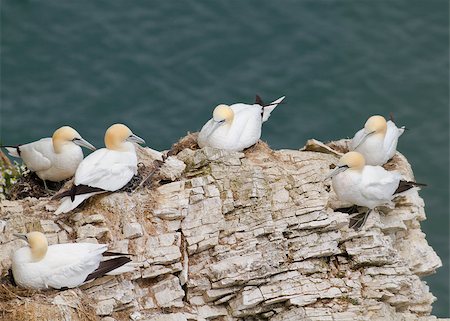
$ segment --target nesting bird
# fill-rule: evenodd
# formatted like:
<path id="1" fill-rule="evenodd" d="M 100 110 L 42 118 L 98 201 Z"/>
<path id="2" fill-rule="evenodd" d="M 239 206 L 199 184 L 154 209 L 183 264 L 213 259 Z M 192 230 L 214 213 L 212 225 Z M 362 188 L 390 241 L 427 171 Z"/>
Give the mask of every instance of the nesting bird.
<path id="1" fill-rule="evenodd" d="M 376 166 L 366 165 L 364 156 L 357 152 L 353 151 L 347 153 L 341 157 L 337 166 L 326 178 L 332 177 L 332 182 L 333 188 L 339 199 L 339 200 L 360 206 L 367 207 L 369 210 L 363 218 L 365 221 L 370 211 L 379 206 L 386 205 L 392 205 L 392 200 L 394 195 L 405 191 L 415 186 L 424 186 L 421 184 L 402 180 L 401 174 L 395 171 L 386 171 L 382 166 Z"/>
<path id="2" fill-rule="evenodd" d="M 402 135 L 405 129 L 404 127 L 398 128 L 393 121 L 390 120 L 386 122 L 385 118 L 378 115 L 376 115 L 369 118 L 366 122 L 364 128 L 358 131 L 350 142 L 350 150 L 359 152 L 363 155 L 368 165 L 382 165 L 389 161 L 395 154 L 399 137 Z"/>
<path id="3" fill-rule="evenodd" d="M 241 151 L 257 143 L 261 135 L 261 129 L 262 125 L 269 117 L 274 108 L 284 100 L 284 96 L 265 106 L 257 95 L 257 100 L 255 104 L 250 105 L 241 103 L 230 105 L 221 104 L 216 107 L 213 112 L 213 118 L 208 121 L 202 128 L 198 137 L 198 145 L 202 148 L 207 146 L 230 151 Z"/>
<path id="4" fill-rule="evenodd" d="M 46 180 L 57 182 L 67 179 L 73 176 L 78 166 L 83 159 L 83 153 L 80 146 L 95 150 L 94 146 L 82 138 L 78 132 L 69 126 L 63 126 L 55 131 L 52 138 L 43 138 L 37 141 L 31 143 L 15 146 L 4 146 L 11 156 L 21 158 L 29 170 L 36 173 L 38 177 L 42 179 L 47 190 Z"/>
<path id="5" fill-rule="evenodd" d="M 74 288 L 86 282 L 104 275 L 114 275 L 133 270 L 124 264 L 132 261 L 128 257 L 115 253 L 107 252 L 108 247 L 106 244 L 78 243 L 57 244 L 48 246 L 47 239 L 43 233 L 37 232 L 31 232 L 27 234 L 16 234 L 14 235 L 26 241 L 28 246 L 20 248 L 13 254 L 12 261 L 12 269 L 14 280 L 18 286 L 30 289 L 45 289 L 52 288 L 56 289 L 67 288 Z M 104 256 L 117 256 L 114 258 L 103 261 Z"/>
<path id="6" fill-rule="evenodd" d="M 107 129 L 104 140 L 106 148 L 99 149 L 91 154 L 82 161 L 76 171 L 73 186 L 68 190 L 54 196 L 53 199 L 62 199 L 61 204 L 54 214 L 66 213 L 74 209 L 86 199 L 96 194 L 107 192 L 114 192 L 126 185 L 137 172 L 137 158 L 134 143 L 146 143 L 143 139 L 137 136 L 126 126 L 122 124 L 115 124 Z"/>

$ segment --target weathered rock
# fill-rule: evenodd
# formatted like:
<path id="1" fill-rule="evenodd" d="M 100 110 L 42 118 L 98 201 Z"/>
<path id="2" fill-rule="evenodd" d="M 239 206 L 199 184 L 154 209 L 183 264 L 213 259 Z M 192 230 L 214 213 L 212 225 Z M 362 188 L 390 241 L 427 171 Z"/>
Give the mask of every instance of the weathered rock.
<path id="1" fill-rule="evenodd" d="M 345 140 L 326 145 L 313 140 L 301 151 L 286 150 L 272 151 L 260 143 L 241 154 L 206 148 L 200 150 L 184 149 L 173 153 L 160 168 L 161 184 L 137 189 L 134 193 L 121 192 L 93 197 L 79 210 L 64 217 L 53 216 L 50 212 L 58 204 L 46 198 L 28 198 L 18 201 L 3 201 L 0 205 L 0 265 L 4 276 L 11 265 L 10 254 L 25 243 L 13 238 L 12 233 L 39 230 L 45 232 L 51 243 L 82 241 L 109 243 L 113 251 L 130 253 L 138 270 L 119 276 L 103 277 L 74 290 L 48 292 L 44 295 L 33 293 L 28 296 L 6 296 L 0 307 L 10 319 L 17 317 L 15 307 L 19 304 L 34 312 L 45 311 L 41 318 L 51 315 L 58 320 L 65 314 L 68 320 L 146 320 L 167 321 L 202 320 L 382 320 L 431 320 L 431 304 L 435 299 L 421 277 L 433 273 L 442 263 L 428 243 L 419 225 L 425 219 L 424 204 L 416 189 L 394 199 L 395 208 L 380 208 L 371 213 L 364 228 L 357 232 L 348 227 L 348 215 L 337 210 L 347 205 L 338 200 L 328 181 L 322 180 L 346 147 Z M 408 181 L 413 179 L 412 170 L 404 157 L 398 154 L 384 167 L 400 171 Z M 149 169 L 162 154 L 139 148 L 139 161 Z M 76 310 L 89 308 L 82 313 Z"/>
<path id="2" fill-rule="evenodd" d="M 131 239 L 143 236 L 143 232 L 141 224 L 140 224 L 136 222 L 134 223 L 129 223 L 125 225 L 124 224 L 123 231 L 124 237 L 128 239 Z"/>

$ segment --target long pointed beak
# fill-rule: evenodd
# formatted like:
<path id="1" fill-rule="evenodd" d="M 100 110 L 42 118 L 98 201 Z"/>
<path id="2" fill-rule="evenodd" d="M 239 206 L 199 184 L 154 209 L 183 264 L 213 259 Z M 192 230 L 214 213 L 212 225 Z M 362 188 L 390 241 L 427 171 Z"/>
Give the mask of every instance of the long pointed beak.
<path id="1" fill-rule="evenodd" d="M 94 146 L 84 139 L 83 138 L 80 138 L 73 140 L 74 143 L 82 147 L 85 147 L 93 151 L 97 150 L 96 149 L 95 146 Z"/>
<path id="2" fill-rule="evenodd" d="M 28 242 L 26 235 L 27 234 L 23 234 L 15 233 L 13 235 L 16 237 L 25 241 Z"/>
<path id="3" fill-rule="evenodd" d="M 134 143 L 141 144 L 145 144 L 145 140 L 134 134 L 131 135 L 131 136 L 127 138 L 127 141 Z"/>
<path id="4" fill-rule="evenodd" d="M 348 169 L 348 166 L 337 166 L 334 170 L 329 173 L 324 179 L 324 180 L 328 180 L 326 179 L 331 178 L 344 171 Z"/>
<path id="5" fill-rule="evenodd" d="M 208 138 L 221 126 L 223 122 L 213 121 L 215 122 L 212 128 L 207 137 Z"/>
<path id="6" fill-rule="evenodd" d="M 354 149 L 358 148 L 369 136 L 375 133 L 375 131 L 367 133 L 365 133 L 363 137 L 360 142 L 359 142 L 357 146 L 354 147 Z"/>

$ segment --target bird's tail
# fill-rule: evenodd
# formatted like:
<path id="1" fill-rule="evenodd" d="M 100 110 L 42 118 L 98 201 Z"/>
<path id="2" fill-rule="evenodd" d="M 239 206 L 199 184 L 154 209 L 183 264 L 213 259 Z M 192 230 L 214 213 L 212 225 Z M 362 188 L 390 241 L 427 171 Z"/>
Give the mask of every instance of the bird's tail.
<path id="1" fill-rule="evenodd" d="M 88 275 L 85 280 L 84 282 L 100 277 L 107 274 L 108 275 L 114 275 L 130 271 L 133 271 L 128 269 L 120 268 L 123 266 L 132 261 L 129 257 L 121 256 L 119 257 L 107 260 L 101 262 L 96 270 Z"/>
<path id="2" fill-rule="evenodd" d="M 270 116 L 271 112 L 276 108 L 278 104 L 282 103 L 282 102 L 285 98 L 285 96 L 281 97 L 278 99 L 267 105 L 265 105 L 259 96 L 256 96 L 256 101 L 255 103 L 260 105 L 263 106 L 263 111 L 262 120 L 263 122 L 267 121 Z"/>
<path id="3" fill-rule="evenodd" d="M 70 196 L 66 196 L 62 198 L 62 201 L 60 205 L 54 214 L 57 215 L 62 214 L 60 213 L 65 213 L 69 212 L 77 207 L 86 199 L 98 193 L 87 193 L 89 194 L 76 195 L 73 201 L 72 200 Z"/>
<path id="4" fill-rule="evenodd" d="M 20 158 L 21 151 L 20 150 L 20 145 L 13 146 L 1 145 L 0 148 L 4 148 L 9 152 L 7 153 L 11 156 Z"/>
<path id="5" fill-rule="evenodd" d="M 394 193 L 394 194 L 398 194 L 406 191 L 414 187 L 422 187 L 427 186 L 426 184 L 414 182 L 409 181 L 405 181 L 401 180 L 398 187 Z"/>

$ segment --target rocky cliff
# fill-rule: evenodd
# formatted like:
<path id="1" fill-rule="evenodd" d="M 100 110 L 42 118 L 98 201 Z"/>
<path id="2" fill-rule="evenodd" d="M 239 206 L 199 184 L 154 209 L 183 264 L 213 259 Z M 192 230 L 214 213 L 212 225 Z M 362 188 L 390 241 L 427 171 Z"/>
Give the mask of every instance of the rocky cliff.
<path id="1" fill-rule="evenodd" d="M 263 142 L 243 153 L 232 153 L 211 149 L 176 148 L 162 166 L 155 170 L 155 154 L 146 149 L 139 151 L 142 172 L 155 172 L 143 187 L 134 186 L 127 191 L 94 197 L 79 210 L 65 215 L 53 216 L 57 203 L 47 198 L 28 198 L 12 201 L 2 201 L 0 208 L 0 264 L 4 278 L 0 288 L 0 318 L 7 320 L 150 320 L 161 321 L 216 320 L 431 320 L 431 305 L 435 299 L 421 277 L 433 273 L 442 263 L 428 243 L 419 223 L 425 219 L 424 204 L 417 191 L 412 190 L 395 199 L 395 208 L 372 212 L 364 228 L 358 232 L 349 228 L 349 215 L 336 209 L 348 206 L 337 201 L 329 182 L 322 179 L 338 159 L 338 153 L 317 142 L 310 142 L 304 150 L 270 150 Z M 39 230 L 45 233 L 51 243 L 74 242 L 108 242 L 115 251 L 131 253 L 137 271 L 115 277 L 105 277 L 72 290 L 35 292 L 14 288 L 7 280 L 11 252 L 25 244 L 13 238 L 12 233 Z M 414 179 L 410 166 L 402 155 L 397 154 L 387 166 L 402 172 L 407 179 Z M 336 149 L 345 149 L 344 141 L 333 144 Z"/>

